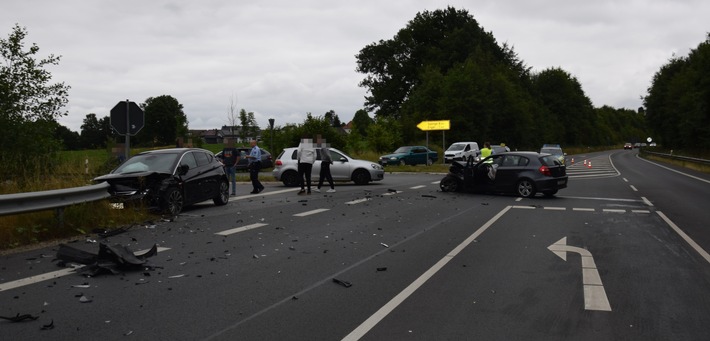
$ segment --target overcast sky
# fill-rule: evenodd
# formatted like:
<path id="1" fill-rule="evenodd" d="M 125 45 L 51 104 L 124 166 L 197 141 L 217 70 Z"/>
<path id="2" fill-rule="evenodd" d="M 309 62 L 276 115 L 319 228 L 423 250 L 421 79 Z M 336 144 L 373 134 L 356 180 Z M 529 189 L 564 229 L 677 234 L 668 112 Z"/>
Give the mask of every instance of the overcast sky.
<path id="1" fill-rule="evenodd" d="M 16 23 L 27 29 L 26 47 L 35 42 L 40 48 L 38 56 L 61 55 L 60 65 L 48 68 L 54 81 L 70 85 L 68 115 L 58 121 L 77 132 L 87 114 L 94 113 L 100 118 L 106 116 L 117 102 L 128 99 L 140 103 L 149 97 L 171 95 L 183 105 L 191 129 L 209 129 L 228 124 L 227 116 L 232 98 L 238 108 L 253 112 L 260 126 L 267 127 L 269 118 L 275 118 L 277 126 L 303 122 L 307 112 L 320 117 L 332 108 L 343 122 L 351 120 L 355 112 L 363 107 L 366 89 L 357 86 L 365 76 L 356 72 L 356 54 L 366 45 L 391 38 L 420 12 L 453 7 L 467 10 L 500 44 L 508 43 L 534 72 L 558 66 L 576 77 L 595 106 L 609 105 L 618 108 L 638 109 L 655 72 L 673 56 L 685 56 L 702 42 L 710 30 L 710 1 L 692 0 L 530 0 L 360 1 L 290 0 L 264 1 L 222 0 L 203 1 L 145 0 L 104 1 L 94 0 L 3 0 L 0 9 L 0 35 L 5 40 Z"/>

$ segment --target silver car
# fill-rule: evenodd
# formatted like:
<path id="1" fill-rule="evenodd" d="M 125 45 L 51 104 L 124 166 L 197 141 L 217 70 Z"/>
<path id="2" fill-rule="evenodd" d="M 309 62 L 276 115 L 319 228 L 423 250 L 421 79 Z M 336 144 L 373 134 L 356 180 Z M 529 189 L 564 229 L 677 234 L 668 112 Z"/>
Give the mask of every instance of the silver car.
<path id="1" fill-rule="evenodd" d="M 384 168 L 377 163 L 364 160 L 354 159 L 338 149 L 330 148 L 329 149 L 333 163 L 330 168 L 332 176 L 334 181 L 352 181 L 359 185 L 365 185 L 372 181 L 379 181 L 384 179 Z M 293 187 L 299 185 L 297 163 L 297 147 L 291 147 L 283 150 L 274 163 L 273 175 L 278 181 L 282 181 L 285 186 Z M 316 147 L 316 160 L 313 165 L 312 172 L 312 180 L 318 181 L 319 177 L 321 158 L 320 149 Z"/>

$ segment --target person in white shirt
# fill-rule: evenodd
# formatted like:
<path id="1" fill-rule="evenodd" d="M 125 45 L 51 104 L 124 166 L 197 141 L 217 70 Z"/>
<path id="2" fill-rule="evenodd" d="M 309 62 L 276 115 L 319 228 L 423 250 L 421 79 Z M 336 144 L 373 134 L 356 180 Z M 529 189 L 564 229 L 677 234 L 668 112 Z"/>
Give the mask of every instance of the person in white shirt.
<path id="1" fill-rule="evenodd" d="M 316 155 L 312 139 L 306 138 L 302 138 L 297 150 L 298 170 L 299 182 L 301 188 L 297 195 L 311 194 L 311 174 L 314 161 L 315 163 Z M 305 178 L 305 184 L 303 183 Z M 305 190 L 307 185 L 307 191 Z"/>

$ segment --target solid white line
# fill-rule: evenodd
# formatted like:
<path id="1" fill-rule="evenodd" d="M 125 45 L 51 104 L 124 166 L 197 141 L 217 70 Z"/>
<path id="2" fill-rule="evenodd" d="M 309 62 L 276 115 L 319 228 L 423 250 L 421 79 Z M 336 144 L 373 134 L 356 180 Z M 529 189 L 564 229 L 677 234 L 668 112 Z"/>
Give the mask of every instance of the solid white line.
<path id="1" fill-rule="evenodd" d="M 596 210 L 593 208 L 574 208 L 571 210 L 576 211 L 593 212 Z"/>
<path id="2" fill-rule="evenodd" d="M 636 156 L 636 157 L 644 161 L 676 173 L 695 179 L 701 181 L 708 183 L 710 183 L 710 181 L 679 171 L 673 169 L 656 163 L 642 158 L 637 155 Z"/>
<path id="3" fill-rule="evenodd" d="M 237 228 L 235 228 L 215 233 L 215 234 L 219 235 L 226 236 L 237 233 L 264 226 L 268 225 L 269 224 L 261 223 L 256 223 L 254 224 L 253 224 Z"/>
<path id="4" fill-rule="evenodd" d="M 65 276 L 76 273 L 76 269 L 77 270 L 86 266 L 84 265 L 79 265 L 71 268 L 67 268 L 38 275 L 33 276 L 13 281 L 0 284 L 0 292 L 40 282 Z M 158 252 L 170 250 L 170 248 L 158 247 Z M 137 251 L 134 253 L 144 253 L 150 250 L 145 250 Z"/>
<path id="5" fill-rule="evenodd" d="M 417 185 L 419 186 L 410 187 L 410 189 L 417 189 L 427 187 L 424 185 Z"/>
<path id="6" fill-rule="evenodd" d="M 649 206 L 653 207 L 654 205 L 645 197 L 641 197 L 644 203 L 645 203 Z"/>
<path id="7" fill-rule="evenodd" d="M 593 200 L 613 201 L 630 202 L 638 202 L 642 200 L 632 199 L 612 198 L 607 198 L 591 197 L 587 197 L 567 196 L 558 196 L 558 198 L 580 199 Z"/>
<path id="8" fill-rule="evenodd" d="M 709 254 L 693 240 L 686 234 L 674 223 L 664 214 L 660 211 L 655 211 L 667 224 L 697 252 L 710 264 L 710 254 Z"/>
<path id="9" fill-rule="evenodd" d="M 624 180 L 622 181 L 629 182 L 626 178 L 621 178 Z"/>
<path id="10" fill-rule="evenodd" d="M 303 217 L 319 213 L 324 212 L 329 210 L 330 209 L 320 208 L 322 209 L 317 209 L 309 211 L 296 214 L 294 214 L 294 216 L 301 217 Z"/>
<path id="11" fill-rule="evenodd" d="M 630 187 L 633 191 L 637 192 L 638 191 L 636 187 L 632 185 L 630 185 Z"/>
<path id="12" fill-rule="evenodd" d="M 361 198 L 363 199 L 359 199 L 347 202 L 344 204 L 351 205 L 357 204 L 371 200 L 370 198 Z"/>
<path id="13" fill-rule="evenodd" d="M 507 206 L 477 230 L 470 236 L 429 269 L 406 288 L 345 337 L 341 340 L 359 340 L 376 325 L 412 294 L 442 268 L 459 253 L 479 236 L 509 210 L 512 206 Z"/>
<path id="14" fill-rule="evenodd" d="M 258 194 L 249 194 L 247 195 L 230 197 L 230 201 L 236 200 L 251 199 L 261 196 L 266 196 L 279 194 L 296 191 L 300 189 L 301 188 L 290 188 L 288 189 L 280 190 L 276 191 L 262 192 Z"/>

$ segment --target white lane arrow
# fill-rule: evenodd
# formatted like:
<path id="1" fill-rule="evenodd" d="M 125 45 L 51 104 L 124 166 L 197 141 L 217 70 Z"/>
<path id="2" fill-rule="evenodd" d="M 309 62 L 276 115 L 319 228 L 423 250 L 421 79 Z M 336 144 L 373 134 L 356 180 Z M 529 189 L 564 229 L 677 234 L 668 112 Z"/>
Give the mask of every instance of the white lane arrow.
<path id="1" fill-rule="evenodd" d="M 548 247 L 549 250 L 565 261 L 566 261 L 567 252 L 574 252 L 580 254 L 582 263 L 582 268 L 585 306 L 585 310 L 590 310 L 611 311 L 610 305 L 592 255 L 588 250 L 581 248 L 567 245 L 566 237 L 564 237 Z"/>

